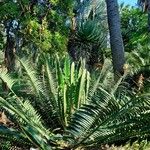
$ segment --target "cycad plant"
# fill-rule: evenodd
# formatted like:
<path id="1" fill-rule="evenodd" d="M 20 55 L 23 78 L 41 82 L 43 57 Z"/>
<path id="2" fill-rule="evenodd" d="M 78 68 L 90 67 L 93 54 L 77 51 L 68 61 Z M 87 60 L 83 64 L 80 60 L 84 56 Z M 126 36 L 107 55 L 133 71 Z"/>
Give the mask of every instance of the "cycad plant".
<path id="1" fill-rule="evenodd" d="M 76 11 L 74 18 L 75 26 L 72 32 L 71 32 L 69 41 L 68 45 L 68 49 L 70 54 L 74 59 L 75 60 L 79 60 L 80 57 L 83 57 L 87 59 L 88 64 L 92 66 L 96 63 L 100 62 L 100 60 L 103 64 L 103 55 L 102 55 L 104 47 L 106 47 L 107 43 L 107 37 L 108 33 L 107 29 L 106 12 L 105 2 L 103 1 L 94 0 L 88 1 L 90 0 L 85 0 L 77 3 L 77 6 L 74 8 Z"/>
<path id="2" fill-rule="evenodd" d="M 127 90 L 122 83 L 125 77 L 124 75 L 115 85 L 112 81 L 112 73 L 107 74 L 108 70 L 103 68 L 97 80 L 93 83 L 92 81 L 87 84 L 87 79 L 88 75 L 83 72 L 83 66 L 81 65 L 80 69 L 72 66 L 68 58 L 65 61 L 65 65 L 63 65 L 61 70 L 61 65 L 57 58 L 56 65 L 57 74 L 55 79 L 55 74 L 49 67 L 50 65 L 49 60 L 46 56 L 44 68 L 46 68 L 44 72 L 38 76 L 35 75 L 35 70 L 29 66 L 29 63 L 22 59 L 18 59 L 23 66 L 26 79 L 30 85 L 30 90 L 26 86 L 26 92 L 31 94 L 23 97 L 21 97 L 17 91 L 16 93 L 14 82 L 9 75 L 5 74 L 1 75 L 1 79 L 6 81 L 11 93 L 5 98 L 0 97 L 0 106 L 2 107 L 10 113 L 13 121 L 17 127 L 15 129 L 4 127 L 0 135 L 8 138 L 13 137 L 17 140 L 23 139 L 23 141 L 31 143 L 35 146 L 43 150 L 58 149 L 75 149 L 79 147 L 85 148 L 91 146 L 91 147 L 100 144 L 112 143 L 123 140 L 128 140 L 134 138 L 144 138 L 150 135 L 149 127 L 150 97 L 150 93 L 138 93 L 134 95 Z M 52 117 L 47 117 L 52 115 L 57 118 L 63 127 L 62 130 L 58 130 L 59 125 L 54 128 L 51 123 Z M 45 123 L 45 113 L 47 118 L 48 123 Z M 80 86 L 77 91 L 76 86 Z M 109 63 L 106 63 L 109 69 Z M 68 63 L 70 67 L 66 67 Z M 75 74 L 72 76 L 68 75 L 70 74 Z M 43 84 L 43 78 L 45 79 Z M 80 95 L 81 99 L 78 99 Z"/>
<path id="3" fill-rule="evenodd" d="M 78 111 L 74 114 L 72 121 L 68 127 L 66 132 L 70 135 L 69 140 L 70 144 L 71 142 L 71 147 L 75 148 L 79 146 L 79 145 L 84 146 L 86 147 L 87 145 L 94 146 L 98 144 L 113 143 L 117 142 L 118 141 L 128 140 L 135 137 L 138 138 L 143 138 L 147 136 L 149 136 L 148 122 L 147 117 L 149 116 L 148 109 L 149 111 L 148 105 L 150 99 L 150 95 L 149 94 L 145 94 L 138 96 L 130 98 L 124 94 L 122 94 L 115 96 L 112 92 L 111 94 L 106 91 L 102 89 L 99 89 L 99 93 L 92 98 L 91 101 L 89 105 L 85 105 Z"/>
<path id="4" fill-rule="evenodd" d="M 71 117 L 75 110 L 79 108 L 82 104 L 86 103 L 86 98 L 87 98 L 90 81 L 90 75 L 86 68 L 85 60 L 81 60 L 79 64 L 75 66 L 75 63 L 70 61 L 69 57 L 67 57 L 60 59 L 57 55 L 55 60 L 50 58 L 48 55 L 43 55 L 42 58 L 43 60 L 42 69 L 39 73 L 34 69 L 37 65 L 32 64 L 32 66 L 30 61 L 23 58 L 18 60 L 22 67 L 23 71 L 23 77 L 20 81 L 15 83 L 14 79 L 12 80 L 9 75 L 5 72 L 1 73 L 0 78 L 5 82 L 7 82 L 7 85 L 11 92 L 13 94 L 17 96 L 25 96 L 31 100 L 32 104 L 37 103 L 39 104 L 38 108 L 40 112 L 44 114 L 47 122 L 55 120 L 53 123 L 56 124 L 56 121 L 62 127 L 66 127 Z M 51 115 L 48 113 L 51 109 Z M 52 69 L 53 66 L 56 69 Z M 46 112 L 47 109 L 47 114 Z"/>
<path id="5" fill-rule="evenodd" d="M 56 68 L 55 72 L 55 76 L 53 79 L 53 72 L 52 74 L 49 60 L 47 57 L 46 60 L 45 75 L 47 79 L 48 83 L 46 83 L 46 87 L 48 86 L 50 90 L 47 92 L 50 92 L 48 97 L 52 96 L 52 100 L 51 98 L 52 104 L 52 108 L 56 108 L 52 111 L 54 112 L 55 111 L 57 116 L 58 116 L 60 121 L 64 128 L 65 128 L 70 120 L 72 115 L 76 109 L 80 108 L 82 104 L 86 103 L 86 98 L 87 98 L 90 81 L 90 75 L 86 68 L 85 60 L 81 60 L 79 65 L 75 65 L 75 63 L 70 61 L 69 57 L 66 57 L 60 61 L 58 57 L 55 63 L 55 68 Z M 65 63 L 60 63 L 63 61 Z"/>

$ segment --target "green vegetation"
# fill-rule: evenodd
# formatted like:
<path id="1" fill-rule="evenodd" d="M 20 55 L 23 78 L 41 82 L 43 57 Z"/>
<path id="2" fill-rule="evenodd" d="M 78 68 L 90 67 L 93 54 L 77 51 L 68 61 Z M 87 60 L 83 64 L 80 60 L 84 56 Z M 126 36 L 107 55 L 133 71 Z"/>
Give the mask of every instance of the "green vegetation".
<path id="1" fill-rule="evenodd" d="M 0 3 L 0 102 L 0 149 L 4 150 L 19 149 L 24 150 L 33 147 L 42 150 L 76 150 L 97 150 L 101 149 L 112 150 L 146 150 L 150 149 L 150 130 L 149 126 L 150 122 L 150 60 L 149 33 L 147 27 L 147 20 L 148 16 L 142 12 L 141 7 L 137 8 L 121 5 L 119 8 L 115 0 L 90 1 L 86 0 L 81 1 L 75 0 L 38 0 L 26 0 L 16 1 L 2 0 Z M 140 6 L 142 4 L 148 5 L 146 1 L 139 2 Z"/>

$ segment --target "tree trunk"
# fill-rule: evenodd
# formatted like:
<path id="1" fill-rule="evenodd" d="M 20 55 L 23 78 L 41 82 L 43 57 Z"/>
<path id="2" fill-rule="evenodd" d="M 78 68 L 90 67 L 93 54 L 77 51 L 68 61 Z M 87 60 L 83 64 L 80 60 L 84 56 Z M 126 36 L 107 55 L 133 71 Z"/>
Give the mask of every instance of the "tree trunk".
<path id="1" fill-rule="evenodd" d="M 12 30 L 10 30 L 12 26 L 12 22 L 13 21 L 9 22 L 9 24 L 6 29 L 7 37 L 6 41 L 6 45 L 4 53 L 4 58 L 5 66 L 7 70 L 8 73 L 10 73 L 14 71 L 15 69 L 15 42 L 14 38 L 10 35 L 10 31 Z M 4 92 L 8 92 L 8 88 L 6 83 L 4 82 L 3 81 L 2 86 Z"/>
<path id="2" fill-rule="evenodd" d="M 5 59 L 4 57 L 5 61 L 5 65 L 7 69 L 7 70 L 9 73 L 14 71 L 15 67 L 15 38 L 10 34 L 13 34 L 12 30 L 13 26 L 13 21 L 9 21 L 6 25 L 6 34 L 7 38 L 6 40 L 5 55 Z"/>
<path id="3" fill-rule="evenodd" d="M 123 38 L 122 40 L 121 29 L 120 20 L 118 6 L 117 0 L 106 0 L 107 8 L 108 23 L 110 36 L 110 43 L 112 54 L 113 70 L 114 68 L 115 79 L 118 79 L 118 76 L 123 75 L 124 71 L 123 67 L 125 62 L 124 51 Z"/>
<path id="4" fill-rule="evenodd" d="M 7 69 L 9 73 L 14 71 L 15 67 L 15 41 L 9 37 L 7 37 L 7 40 L 5 52 L 5 64 Z"/>

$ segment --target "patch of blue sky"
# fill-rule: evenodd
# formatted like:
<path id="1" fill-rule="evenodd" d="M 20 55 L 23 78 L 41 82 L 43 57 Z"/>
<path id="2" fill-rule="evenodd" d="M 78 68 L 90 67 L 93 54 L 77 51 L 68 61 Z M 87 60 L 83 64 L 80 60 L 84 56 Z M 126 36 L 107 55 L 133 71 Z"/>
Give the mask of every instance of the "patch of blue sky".
<path id="1" fill-rule="evenodd" d="M 118 0 L 118 2 L 119 4 L 123 2 L 124 2 L 125 6 L 126 5 L 136 6 L 137 2 L 137 0 Z"/>

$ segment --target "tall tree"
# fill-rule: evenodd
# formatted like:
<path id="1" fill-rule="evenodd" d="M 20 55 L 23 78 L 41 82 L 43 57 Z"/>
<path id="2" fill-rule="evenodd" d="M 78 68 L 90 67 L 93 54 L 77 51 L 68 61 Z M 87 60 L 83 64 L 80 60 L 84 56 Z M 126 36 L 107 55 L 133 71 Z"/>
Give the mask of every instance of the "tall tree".
<path id="1" fill-rule="evenodd" d="M 117 0 L 106 0 L 107 10 L 108 22 L 110 37 L 110 42 L 112 54 L 112 57 L 114 72 L 116 80 L 120 74 L 121 76 L 124 72 L 123 67 L 125 62 L 124 51 L 123 38 L 122 40 L 121 29 L 120 20 L 118 6 Z"/>
<path id="2" fill-rule="evenodd" d="M 60 0 L 18 0 L 20 1 L 14 0 L 0 0 L 0 46 L 3 45 L 1 49 L 5 55 L 4 59 L 5 65 L 4 65 L 8 72 L 13 72 L 15 69 L 15 53 L 21 56 L 28 55 L 32 55 L 34 61 L 36 54 L 40 51 L 53 54 L 57 53 L 61 54 L 67 50 L 68 34 L 69 30 L 65 24 L 66 20 L 72 15 L 73 5 L 72 0 L 64 0 L 63 2 Z"/>
<path id="3" fill-rule="evenodd" d="M 67 50 L 68 34 L 69 30 L 66 26 L 66 20 L 72 16 L 73 4 L 73 0 L 64 0 L 62 3 L 62 0 L 22 0 L 18 1 L 14 0 L 10 1 L 11 0 L 2 0 L 4 1 L 0 1 L 0 25 L 3 25 L 4 27 L 3 31 L 5 34 L 0 33 L 0 37 L 6 38 L 5 39 L 6 43 L 3 42 L 5 41 L 0 40 L 0 44 L 4 44 L 6 48 L 10 45 L 7 44 L 11 39 L 12 36 L 16 47 L 16 51 L 20 53 L 29 53 L 37 51 L 41 51 L 48 52 L 52 54 L 56 52 L 62 53 Z M 19 25 L 16 32 L 15 24 L 13 23 L 17 22 Z M 9 37 L 4 36 L 7 34 Z M 25 52 L 25 50 L 27 51 L 29 52 Z"/>

